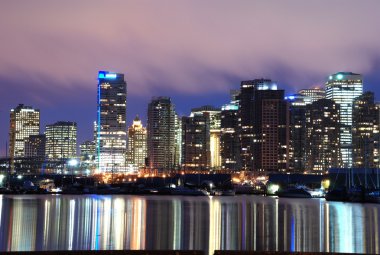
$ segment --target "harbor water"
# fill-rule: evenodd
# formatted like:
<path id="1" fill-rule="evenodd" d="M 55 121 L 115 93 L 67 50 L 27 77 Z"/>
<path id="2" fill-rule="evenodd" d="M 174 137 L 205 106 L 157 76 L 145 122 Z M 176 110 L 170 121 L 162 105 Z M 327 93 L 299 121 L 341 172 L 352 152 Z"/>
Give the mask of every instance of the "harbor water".
<path id="1" fill-rule="evenodd" d="M 203 250 L 211 255 L 216 250 L 294 251 L 315 252 L 380 253 L 380 204 L 345 203 L 341 202 L 328 202 L 323 199 L 290 199 L 247 195 L 224 197 L 146 196 L 110 195 L 0 195 L 0 251 L 76 250 Z"/>

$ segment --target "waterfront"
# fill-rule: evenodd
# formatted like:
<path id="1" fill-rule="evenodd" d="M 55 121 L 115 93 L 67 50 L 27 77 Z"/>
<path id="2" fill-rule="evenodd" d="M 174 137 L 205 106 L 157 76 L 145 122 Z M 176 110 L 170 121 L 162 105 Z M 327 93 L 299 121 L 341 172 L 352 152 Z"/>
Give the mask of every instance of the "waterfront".
<path id="1" fill-rule="evenodd" d="M 380 218 L 379 213 L 380 205 L 333 202 L 327 202 L 323 199 L 277 199 L 273 197 L 253 196 L 206 197 L 157 196 L 89 195 L 0 195 L 0 251 L 64 250 L 100 250 L 141 249 L 154 250 L 158 249 L 203 250 L 212 254 L 214 250 L 301 251 L 380 253 Z"/>

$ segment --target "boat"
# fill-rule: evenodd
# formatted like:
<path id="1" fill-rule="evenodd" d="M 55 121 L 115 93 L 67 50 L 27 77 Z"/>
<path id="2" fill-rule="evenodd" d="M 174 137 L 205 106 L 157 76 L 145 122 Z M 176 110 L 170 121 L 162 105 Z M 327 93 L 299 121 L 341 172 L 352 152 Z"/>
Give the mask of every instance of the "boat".
<path id="1" fill-rule="evenodd" d="M 288 188 L 283 190 L 277 191 L 276 195 L 281 198 L 281 197 L 288 198 L 312 198 L 312 196 L 309 192 L 302 188 Z"/>

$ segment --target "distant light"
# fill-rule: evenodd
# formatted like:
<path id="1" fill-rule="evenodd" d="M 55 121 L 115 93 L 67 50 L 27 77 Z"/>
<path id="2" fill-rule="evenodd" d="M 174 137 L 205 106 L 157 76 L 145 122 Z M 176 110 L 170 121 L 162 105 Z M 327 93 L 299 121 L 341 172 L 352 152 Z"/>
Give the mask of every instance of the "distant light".
<path id="1" fill-rule="evenodd" d="M 268 188 L 268 194 L 275 194 L 280 188 L 280 186 L 276 184 L 270 184 Z"/>
<path id="2" fill-rule="evenodd" d="M 339 74 L 336 76 L 338 80 L 341 80 L 343 77 L 343 75 L 341 74 Z"/>
<path id="3" fill-rule="evenodd" d="M 117 74 L 113 73 L 109 73 L 105 75 L 105 78 L 109 79 L 113 79 L 117 78 Z"/>
<path id="4" fill-rule="evenodd" d="M 99 71 L 98 75 L 98 79 L 115 79 L 117 78 L 117 74 L 115 73 L 111 73 L 104 71 Z"/>
<path id="5" fill-rule="evenodd" d="M 333 76 L 329 76 L 329 80 L 332 80 L 333 78 Z"/>
<path id="6" fill-rule="evenodd" d="M 228 104 L 223 106 L 222 105 L 222 110 L 228 110 L 226 111 L 231 110 L 238 110 L 239 108 L 239 106 L 237 105 L 232 104 Z"/>
<path id="7" fill-rule="evenodd" d="M 71 166 L 74 167 L 78 165 L 78 163 L 79 163 L 77 159 L 71 159 L 71 161 L 70 159 L 68 163 L 70 167 Z"/>
<path id="8" fill-rule="evenodd" d="M 18 179 L 22 179 L 24 177 L 22 175 L 18 175 L 17 177 Z"/>
<path id="9" fill-rule="evenodd" d="M 295 96 L 287 96 L 286 99 L 290 100 L 294 100 L 295 98 Z"/>

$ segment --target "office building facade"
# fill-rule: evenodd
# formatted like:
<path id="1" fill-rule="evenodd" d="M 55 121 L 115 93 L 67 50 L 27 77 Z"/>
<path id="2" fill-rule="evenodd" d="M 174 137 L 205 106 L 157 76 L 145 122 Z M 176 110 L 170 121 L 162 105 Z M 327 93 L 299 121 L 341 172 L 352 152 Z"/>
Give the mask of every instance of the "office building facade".
<path id="1" fill-rule="evenodd" d="M 182 165 L 183 169 L 188 170 L 197 170 L 204 171 L 209 170 L 211 165 L 210 138 L 210 119 L 208 115 L 203 113 L 194 113 L 189 117 L 182 117 Z"/>
<path id="2" fill-rule="evenodd" d="M 53 124 L 46 126 L 45 134 L 46 138 L 45 155 L 47 160 L 54 161 L 61 161 L 63 162 L 76 157 L 77 155 L 76 151 L 77 145 L 77 124 L 74 122 L 60 121 Z"/>
<path id="3" fill-rule="evenodd" d="M 266 84 L 260 84 L 255 91 L 254 96 L 254 110 L 253 133 L 253 161 L 254 171 L 261 173 L 280 172 L 286 172 L 289 168 L 290 139 L 289 120 L 289 104 L 284 98 L 284 90 L 278 90 L 276 84 L 267 82 Z"/>
<path id="4" fill-rule="evenodd" d="M 209 145 L 210 145 L 209 149 L 210 153 L 210 169 L 217 170 L 221 169 L 221 150 L 220 146 L 221 124 L 221 112 L 220 108 L 217 108 L 213 106 L 208 105 L 197 108 L 193 108 L 191 111 L 191 116 L 198 114 L 202 114 L 208 118 L 210 123 L 209 132 L 210 141 Z"/>
<path id="5" fill-rule="evenodd" d="M 313 87 L 315 88 L 303 89 L 298 91 L 298 94 L 309 97 L 311 100 L 311 102 L 314 102 L 319 100 L 322 99 L 326 98 L 326 93 L 325 89 L 318 87 Z"/>
<path id="6" fill-rule="evenodd" d="M 285 99 L 289 102 L 290 118 L 290 148 L 289 159 L 290 157 L 289 168 L 290 172 L 294 172 L 301 173 L 305 171 L 306 153 L 306 149 L 305 151 L 307 141 L 306 138 L 306 109 L 307 105 L 311 104 L 312 100 L 310 97 L 299 94 L 295 94 L 286 97 Z"/>
<path id="7" fill-rule="evenodd" d="M 306 142 L 306 171 L 310 173 L 325 173 L 330 168 L 336 168 L 341 167 L 340 132 L 340 105 L 329 99 L 321 99 L 307 106 L 306 117 L 307 129 Z"/>
<path id="8" fill-rule="evenodd" d="M 333 100 L 340 106 L 340 146 L 343 164 L 343 167 L 349 168 L 352 167 L 352 115 L 353 103 L 356 98 L 362 95 L 363 91 L 363 80 L 362 75 L 349 72 L 340 72 L 330 75 L 328 80 L 326 83 L 326 98 Z"/>
<path id="9" fill-rule="evenodd" d="M 24 157 L 25 149 L 25 142 L 28 137 L 32 135 L 38 135 L 40 131 L 40 111 L 31 107 L 32 106 L 26 106 L 20 103 L 18 106 L 10 111 L 10 119 L 9 142 L 9 149 L 10 163 L 12 171 L 14 171 L 14 161 L 16 158 L 20 158 Z"/>
<path id="10" fill-rule="evenodd" d="M 125 159 L 127 142 L 126 117 L 127 89 L 127 84 L 124 78 L 124 74 L 108 72 L 106 71 L 99 71 L 98 76 L 98 85 L 97 106 L 98 110 L 97 127 L 97 147 L 96 158 L 98 171 L 105 172 L 124 171 L 125 169 L 126 157 Z"/>
<path id="11" fill-rule="evenodd" d="M 145 163 L 147 156 L 147 131 L 145 127 L 143 127 L 142 123 L 139 117 L 137 115 L 133 121 L 133 123 L 128 129 L 128 153 L 129 163 L 136 167 L 140 168 L 144 168 L 145 167 Z"/>
<path id="12" fill-rule="evenodd" d="M 352 133 L 353 155 L 353 167 L 358 168 L 379 168 L 379 150 L 380 146 L 379 141 L 379 108 L 374 101 L 374 92 L 366 92 L 354 100 L 353 107 L 353 120 Z"/>
<path id="13" fill-rule="evenodd" d="M 37 160 L 44 160 L 45 158 L 46 137 L 46 136 L 42 134 L 39 135 L 31 135 L 25 140 L 24 155 L 25 157 Z"/>
<path id="14" fill-rule="evenodd" d="M 239 119 L 238 121 L 239 115 L 238 113 L 239 109 L 239 105 L 232 103 L 222 106 L 221 115 L 221 151 L 222 165 L 222 169 L 232 171 L 240 171 L 241 167 L 240 158 L 240 143 L 238 129 Z"/>
<path id="15" fill-rule="evenodd" d="M 174 105 L 169 97 L 154 97 L 148 105 L 147 139 L 148 153 L 148 161 L 150 169 L 156 169 L 160 171 L 175 169 L 179 166 L 176 165 L 176 133 L 178 130 L 178 122 L 176 125 L 176 114 Z"/>

